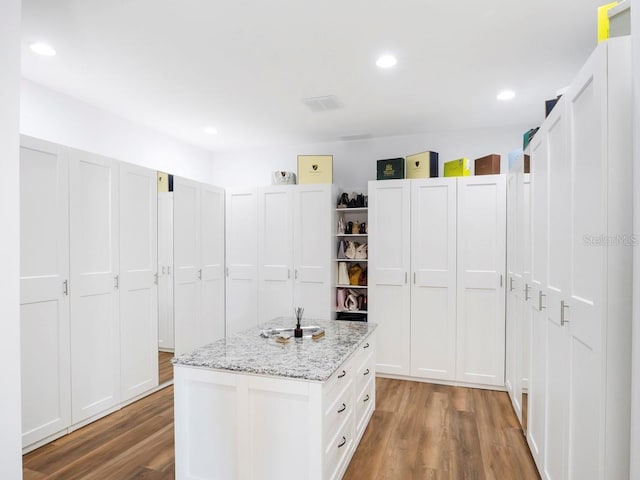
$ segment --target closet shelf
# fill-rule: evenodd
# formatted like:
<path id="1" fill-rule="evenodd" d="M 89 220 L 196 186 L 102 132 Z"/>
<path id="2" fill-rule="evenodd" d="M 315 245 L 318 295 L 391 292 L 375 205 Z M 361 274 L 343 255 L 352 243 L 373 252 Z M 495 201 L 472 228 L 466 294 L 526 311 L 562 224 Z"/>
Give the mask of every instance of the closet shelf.
<path id="1" fill-rule="evenodd" d="M 367 237 L 368 234 L 343 234 L 337 233 L 336 236 L 339 237 Z"/>
<path id="2" fill-rule="evenodd" d="M 368 262 L 368 259 L 356 259 L 342 258 L 338 258 L 334 261 L 339 262 L 347 262 L 351 263 Z"/>
<path id="3" fill-rule="evenodd" d="M 365 212 L 369 211 L 367 207 L 359 207 L 355 208 L 335 208 L 336 212 L 347 213 L 352 213 Z"/>
<path id="4" fill-rule="evenodd" d="M 354 285 L 346 284 L 336 284 L 336 287 L 339 288 L 359 289 L 366 289 L 369 287 L 367 286 Z"/>

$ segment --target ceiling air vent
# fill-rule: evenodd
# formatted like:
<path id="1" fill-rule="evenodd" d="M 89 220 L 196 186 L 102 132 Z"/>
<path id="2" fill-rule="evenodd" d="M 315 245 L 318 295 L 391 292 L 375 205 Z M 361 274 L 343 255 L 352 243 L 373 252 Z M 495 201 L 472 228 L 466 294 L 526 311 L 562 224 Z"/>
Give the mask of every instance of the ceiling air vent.
<path id="1" fill-rule="evenodd" d="M 329 95 L 327 96 L 313 97 L 302 99 L 303 103 L 313 112 L 320 112 L 340 109 L 344 106 L 337 97 L 333 95 Z"/>

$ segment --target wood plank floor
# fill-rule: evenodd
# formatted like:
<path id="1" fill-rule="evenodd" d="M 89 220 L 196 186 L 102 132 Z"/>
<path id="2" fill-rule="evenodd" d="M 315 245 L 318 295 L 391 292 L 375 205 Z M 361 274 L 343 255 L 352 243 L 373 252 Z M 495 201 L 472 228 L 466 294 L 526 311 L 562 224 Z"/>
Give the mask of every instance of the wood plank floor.
<path id="1" fill-rule="evenodd" d="M 349 480 L 416 479 L 475 479 L 526 480 L 539 478 L 506 393 L 384 379 L 377 379 L 377 409 L 344 478 Z M 174 477 L 173 388 L 170 386 L 123 409 L 24 456 L 23 463 L 24 480 L 60 479 L 169 480 Z"/>
<path id="2" fill-rule="evenodd" d="M 159 384 L 161 385 L 168 381 L 173 380 L 173 367 L 171 363 L 171 359 L 173 358 L 174 354 L 170 352 L 159 351 L 158 354 L 159 376 Z"/>
<path id="3" fill-rule="evenodd" d="M 344 480 L 423 479 L 526 480 L 539 478 L 517 418 L 512 409 L 507 393 L 378 378 L 376 383 L 377 401 L 376 410 L 346 473 Z"/>

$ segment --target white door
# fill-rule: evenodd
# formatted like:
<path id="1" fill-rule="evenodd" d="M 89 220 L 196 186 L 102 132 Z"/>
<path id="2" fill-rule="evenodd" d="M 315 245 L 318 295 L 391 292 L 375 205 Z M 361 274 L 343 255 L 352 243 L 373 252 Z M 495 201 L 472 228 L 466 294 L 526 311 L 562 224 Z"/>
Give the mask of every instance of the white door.
<path id="1" fill-rule="evenodd" d="M 158 192 L 158 199 L 158 346 L 160 350 L 174 352 L 174 305 L 173 294 L 173 270 L 174 266 L 173 253 L 173 192 Z"/>
<path id="2" fill-rule="evenodd" d="M 157 175 L 156 171 L 120 162 L 120 193 L 119 197 L 120 213 L 120 319 L 121 345 L 121 392 L 123 401 L 133 398 L 158 385 L 158 312 L 157 257 Z"/>
<path id="3" fill-rule="evenodd" d="M 257 325 L 258 321 L 258 209 L 258 195 L 256 189 L 243 189 L 241 190 L 227 190 L 226 195 L 225 235 L 227 280 L 226 285 L 226 332 L 227 336 Z"/>
<path id="4" fill-rule="evenodd" d="M 293 316 L 293 258 L 294 254 L 293 233 L 293 216 L 294 196 L 293 187 L 289 186 L 260 188 L 258 196 L 258 248 L 259 270 L 258 304 L 260 305 L 258 319 L 260 323 L 266 322 L 280 316 Z"/>
<path id="5" fill-rule="evenodd" d="M 571 216 L 568 223 L 570 268 L 565 291 L 568 308 L 569 360 L 568 455 L 568 479 L 607 478 L 603 470 L 605 448 L 604 429 L 595 412 L 601 412 L 604 404 L 603 337 L 606 316 L 604 279 L 607 275 L 606 263 L 607 255 L 614 256 L 613 249 L 609 250 L 593 238 L 608 231 L 607 204 L 607 156 L 604 152 L 607 138 L 607 49 L 598 49 L 583 68 L 565 96 L 567 108 L 568 151 L 571 164 L 570 195 Z M 617 317 L 610 321 L 621 321 Z M 611 158 L 614 163 L 619 159 Z"/>
<path id="6" fill-rule="evenodd" d="M 532 299 L 527 310 L 531 330 L 530 345 L 530 374 L 528 394 L 527 427 L 527 438 L 532 454 L 540 472 L 544 466 L 547 375 L 547 324 L 545 319 L 547 302 L 544 291 L 546 286 L 548 242 L 547 238 L 548 224 L 548 150 L 546 129 L 542 128 L 531 142 L 531 160 L 530 187 L 531 191 L 530 214 L 530 278 Z"/>
<path id="7" fill-rule="evenodd" d="M 569 343 L 566 322 L 567 308 L 562 308 L 568 296 L 569 267 L 567 261 L 570 257 L 571 219 L 570 190 L 571 190 L 570 161 L 567 150 L 565 102 L 559 102 L 551 113 L 547 120 L 549 126 L 546 135 L 549 167 L 548 184 L 548 250 L 546 288 L 547 304 L 544 315 L 547 326 L 547 377 L 544 471 L 549 480 L 563 479 L 567 478 L 567 447 L 565 425 L 567 417 Z"/>
<path id="8" fill-rule="evenodd" d="M 200 183 L 174 176 L 174 316 L 175 350 L 176 354 L 186 353 L 205 344 L 199 336 L 199 327 L 201 312 L 201 279 L 202 275 L 200 255 L 200 214 L 201 200 Z"/>
<path id="9" fill-rule="evenodd" d="M 119 309 L 118 301 L 119 275 L 118 163 L 114 160 L 70 148 L 70 247 L 71 341 L 72 423 L 79 422 L 118 404 L 120 400 L 120 333 L 118 313 Z"/>
<path id="10" fill-rule="evenodd" d="M 369 321 L 378 324 L 377 363 L 376 370 L 381 373 L 404 375 L 410 375 L 410 356 L 411 333 L 409 272 L 410 268 L 410 206 L 411 197 L 409 180 L 387 180 L 383 181 L 370 182 L 368 187 L 369 215 L 369 272 L 368 277 L 370 294 L 368 299 Z"/>
<path id="11" fill-rule="evenodd" d="M 451 178 L 411 180 L 411 365 L 411 375 L 418 377 L 455 381 L 456 343 L 456 247 L 457 243 L 456 222 L 457 217 L 456 178 Z"/>
<path id="12" fill-rule="evenodd" d="M 529 314 L 530 305 L 534 300 L 534 292 L 531 283 L 530 238 L 530 174 L 522 173 L 522 181 L 518 181 L 518 228 L 517 232 L 519 245 L 519 261 L 522 271 L 524 302 L 522 306 L 521 321 L 521 332 L 520 339 L 522 348 L 520 357 L 521 361 L 521 382 L 522 390 L 526 393 L 528 389 L 530 365 L 530 344 L 531 318 Z"/>
<path id="13" fill-rule="evenodd" d="M 311 319 L 330 320 L 332 316 L 332 307 L 334 303 L 334 292 L 331 274 L 333 253 L 332 248 L 334 237 L 333 219 L 334 197 L 331 185 L 311 185 L 296 187 L 293 204 L 294 286 L 293 307 L 304 307 L 304 318 Z M 294 315 L 290 309 L 287 315 Z"/>
<path id="14" fill-rule="evenodd" d="M 458 233 L 457 286 L 458 290 L 457 381 L 504 387 L 505 325 L 505 292 L 504 283 L 506 255 L 506 191 L 504 175 L 488 175 L 476 177 L 458 177 Z"/>
<path id="15" fill-rule="evenodd" d="M 20 278 L 21 300 L 20 317 L 21 335 L 22 417 L 22 445 L 27 446 L 68 427 L 71 421 L 70 379 L 69 308 L 68 286 L 69 272 L 68 187 L 68 159 L 67 148 L 22 136 L 20 154 L 20 175 L 21 271 Z"/>
<path id="16" fill-rule="evenodd" d="M 521 353 L 521 344 L 518 336 L 519 328 L 519 299 L 517 295 L 517 284 L 518 280 L 517 261 L 518 251 L 520 244 L 517 232 L 518 216 L 519 212 L 518 203 L 518 177 L 513 167 L 506 178 L 507 194 L 507 270 L 506 337 L 505 360 L 505 386 L 510 397 L 512 405 L 517 415 L 521 420 L 521 393 L 518 388 L 519 364 L 518 358 Z"/>
<path id="17" fill-rule="evenodd" d="M 202 295 L 201 320 L 199 333 L 202 343 L 209 343 L 225 337 L 225 309 L 224 305 L 225 299 L 224 256 L 225 249 L 224 244 L 225 237 L 224 230 L 225 194 L 223 189 L 209 185 L 201 185 L 201 215 L 200 220 L 201 230 L 200 253 L 202 274 L 201 285 Z"/>

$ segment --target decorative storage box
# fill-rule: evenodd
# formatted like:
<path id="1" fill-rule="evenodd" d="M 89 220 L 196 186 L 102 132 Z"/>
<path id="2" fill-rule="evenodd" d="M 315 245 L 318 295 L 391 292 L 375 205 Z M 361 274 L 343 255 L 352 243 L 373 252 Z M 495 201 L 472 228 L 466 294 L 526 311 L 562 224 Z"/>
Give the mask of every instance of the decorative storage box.
<path id="1" fill-rule="evenodd" d="M 377 180 L 396 179 L 405 179 L 404 161 L 405 162 L 404 158 L 392 158 L 394 159 L 377 160 Z"/>
<path id="2" fill-rule="evenodd" d="M 449 161 L 444 164 L 444 177 L 466 176 L 470 176 L 469 159 L 465 158 Z"/>
<path id="3" fill-rule="evenodd" d="M 499 174 L 501 167 L 501 156 L 498 154 L 492 154 L 479 158 L 474 161 L 475 169 L 475 175 L 484 175 Z"/>
<path id="4" fill-rule="evenodd" d="M 332 167 L 333 167 L 333 155 L 298 155 L 297 160 L 297 172 L 298 184 L 310 184 L 333 183 Z"/>
<path id="5" fill-rule="evenodd" d="M 436 152 L 427 151 L 419 153 L 406 156 L 406 178 L 412 179 L 413 178 L 423 178 L 438 177 L 438 164 L 439 154 Z"/>

